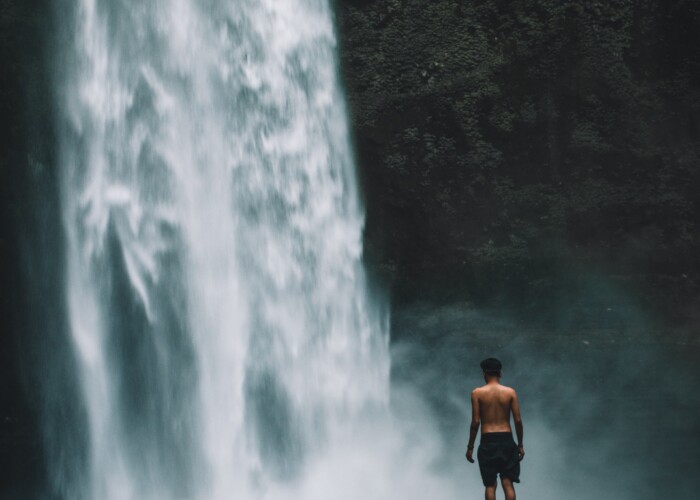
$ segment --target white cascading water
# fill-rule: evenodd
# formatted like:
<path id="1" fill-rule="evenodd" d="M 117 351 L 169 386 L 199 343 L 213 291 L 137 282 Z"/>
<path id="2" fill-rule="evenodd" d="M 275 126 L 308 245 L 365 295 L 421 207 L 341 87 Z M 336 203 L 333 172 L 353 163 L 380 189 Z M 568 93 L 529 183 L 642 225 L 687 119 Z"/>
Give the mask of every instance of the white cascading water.
<path id="1" fill-rule="evenodd" d="M 361 235 L 363 226 L 343 100 L 337 79 L 334 29 L 328 0 L 80 0 L 66 25 L 70 40 L 60 78 L 62 199 L 68 246 L 66 289 L 71 334 L 86 423 L 84 457 L 63 457 L 75 473 L 56 481 L 64 498 L 112 500 L 116 499 L 387 498 L 388 479 L 370 480 L 372 449 L 356 447 L 363 435 L 376 437 L 388 418 L 389 364 L 386 316 L 370 301 L 361 260 Z"/>

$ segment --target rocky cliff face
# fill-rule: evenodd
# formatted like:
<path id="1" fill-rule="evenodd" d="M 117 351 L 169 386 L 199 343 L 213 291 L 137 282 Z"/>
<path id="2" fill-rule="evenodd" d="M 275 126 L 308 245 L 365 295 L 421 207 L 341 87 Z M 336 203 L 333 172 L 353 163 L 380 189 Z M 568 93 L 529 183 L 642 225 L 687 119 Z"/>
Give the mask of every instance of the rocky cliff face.
<path id="1" fill-rule="evenodd" d="M 700 199 L 697 195 L 700 184 L 700 8 L 689 2 L 588 2 L 549 0 L 493 1 L 423 0 L 365 1 L 340 1 L 337 6 L 343 68 L 368 212 L 366 246 L 369 262 L 392 287 L 395 298 L 450 294 L 471 299 L 544 302 L 581 286 L 583 277 L 593 273 L 656 302 L 663 296 L 697 294 L 700 283 Z"/>
<path id="2" fill-rule="evenodd" d="M 38 352 L 29 348 L 33 340 L 40 342 L 42 349 L 50 350 L 56 347 L 60 327 L 62 298 L 59 291 L 62 259 L 60 217 L 57 208 L 57 184 L 52 163 L 52 109 L 49 70 L 44 50 L 51 29 L 50 2 L 39 0 L 16 1 L 8 0 L 0 5 L 0 165 L 0 316 L 0 449 L 0 498 L 50 498 L 42 492 L 44 463 L 38 417 L 42 403 L 35 385 L 35 366 L 41 366 L 36 356 Z M 38 248 L 52 248 L 47 259 L 39 259 Z"/>

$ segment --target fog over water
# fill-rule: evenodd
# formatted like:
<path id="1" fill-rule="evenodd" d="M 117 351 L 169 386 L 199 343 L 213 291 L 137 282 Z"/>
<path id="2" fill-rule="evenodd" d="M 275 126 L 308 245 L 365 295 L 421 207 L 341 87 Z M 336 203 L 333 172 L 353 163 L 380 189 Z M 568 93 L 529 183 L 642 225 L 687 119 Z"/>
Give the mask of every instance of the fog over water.
<path id="1" fill-rule="evenodd" d="M 106 1 L 82 0 L 56 3 L 61 27 L 54 78 L 60 149 L 60 214 L 65 235 L 63 284 L 67 349 L 42 352 L 45 436 L 49 481 L 44 496 L 71 500 L 186 499 L 354 500 L 480 498 L 483 494 L 477 466 L 465 461 L 470 389 L 481 382 L 478 361 L 494 355 L 504 360 L 505 384 L 518 388 L 524 415 L 527 450 L 519 496 L 538 499 L 661 498 L 666 491 L 687 495 L 698 481 L 688 476 L 699 461 L 697 412 L 700 402 L 673 383 L 685 376 L 685 388 L 699 378 L 689 367 L 698 342 L 667 343 L 633 305 L 620 314 L 596 308 L 549 328 L 526 328 L 507 314 L 479 310 L 469 304 L 397 306 L 390 315 L 389 300 L 368 281 L 362 261 L 363 214 L 337 67 L 337 43 L 330 4 L 322 0 L 259 1 L 187 0 Z"/>
<path id="2" fill-rule="evenodd" d="M 700 349 L 695 332 L 662 330 L 626 296 L 599 283 L 580 303 L 554 315 L 559 316 L 547 325 L 535 326 L 507 309 L 481 310 L 466 302 L 440 305 L 424 303 L 396 308 L 392 320 L 392 387 L 406 387 L 420 395 L 429 417 L 438 423 L 444 448 L 440 462 L 467 491 L 478 489 L 478 468 L 460 465 L 459 457 L 464 451 L 470 415 L 469 394 L 473 387 L 483 383 L 478 361 L 489 356 L 499 356 L 504 364 L 503 383 L 518 390 L 525 429 L 526 459 L 521 463 L 522 483 L 516 486 L 521 498 L 555 499 L 634 498 L 694 498 L 700 482 L 693 472 L 700 461 L 700 397 L 690 389 L 700 382 L 695 363 Z"/>

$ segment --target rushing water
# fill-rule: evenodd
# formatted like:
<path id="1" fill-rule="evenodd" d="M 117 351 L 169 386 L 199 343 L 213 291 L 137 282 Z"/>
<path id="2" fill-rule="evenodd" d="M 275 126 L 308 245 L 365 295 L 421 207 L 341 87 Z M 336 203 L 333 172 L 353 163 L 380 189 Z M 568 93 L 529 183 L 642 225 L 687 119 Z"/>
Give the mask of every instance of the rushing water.
<path id="1" fill-rule="evenodd" d="M 56 54 L 64 58 L 60 77 L 62 203 L 67 239 L 66 296 L 76 373 L 85 414 L 84 449 L 66 444 L 54 487 L 66 498 L 112 500 L 138 499 L 330 498 L 323 487 L 300 486 L 313 467 L 336 470 L 329 456 L 387 414 L 389 365 L 386 317 L 370 299 L 361 260 L 363 215 L 359 201 L 342 94 L 338 84 L 332 15 L 327 0 L 79 0 L 74 9 L 61 9 L 69 43 Z M 340 469 L 362 468 L 343 459 Z"/>

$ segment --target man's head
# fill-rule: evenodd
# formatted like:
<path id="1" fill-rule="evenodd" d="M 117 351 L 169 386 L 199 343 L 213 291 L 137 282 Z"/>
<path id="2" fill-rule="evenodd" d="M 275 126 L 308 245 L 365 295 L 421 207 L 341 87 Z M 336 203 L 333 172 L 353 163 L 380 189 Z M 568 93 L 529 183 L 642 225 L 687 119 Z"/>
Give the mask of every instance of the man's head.
<path id="1" fill-rule="evenodd" d="M 487 358 L 480 363 L 483 372 L 485 377 L 495 377 L 500 378 L 501 376 L 502 365 L 499 359 L 493 358 Z"/>

